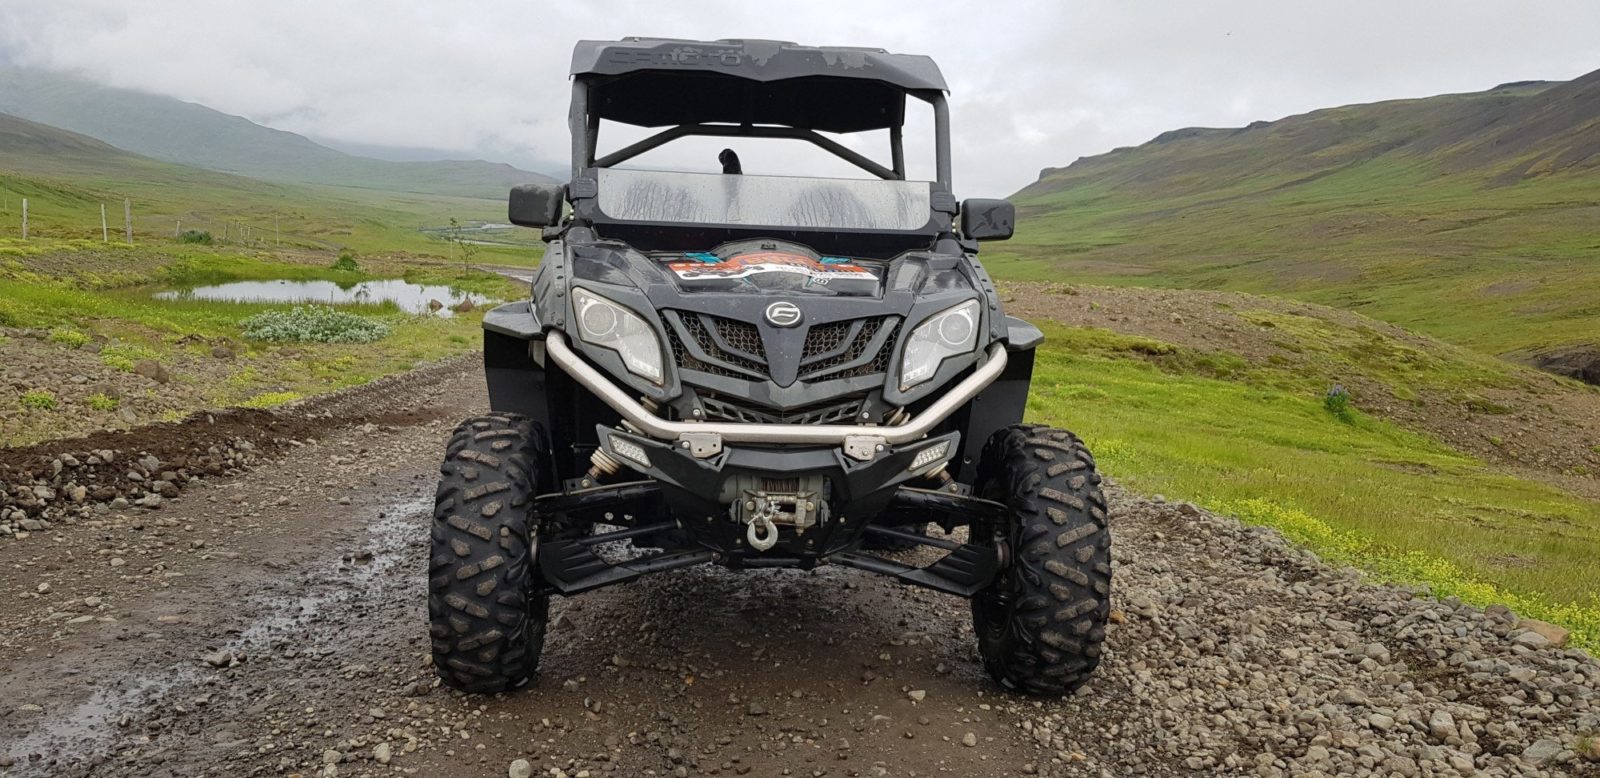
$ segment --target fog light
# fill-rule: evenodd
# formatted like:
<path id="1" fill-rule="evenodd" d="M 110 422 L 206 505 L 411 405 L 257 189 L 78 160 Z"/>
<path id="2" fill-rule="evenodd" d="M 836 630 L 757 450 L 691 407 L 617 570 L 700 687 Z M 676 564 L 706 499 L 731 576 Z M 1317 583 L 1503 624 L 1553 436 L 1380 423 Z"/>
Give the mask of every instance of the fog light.
<path id="1" fill-rule="evenodd" d="M 947 459 L 951 441 L 945 440 L 925 448 L 916 455 L 907 470 L 914 471 L 934 463 Z"/>
<path id="2" fill-rule="evenodd" d="M 651 463 L 646 450 L 641 446 L 631 441 L 616 435 L 611 435 L 609 440 L 612 453 L 644 468 L 649 468 Z"/>

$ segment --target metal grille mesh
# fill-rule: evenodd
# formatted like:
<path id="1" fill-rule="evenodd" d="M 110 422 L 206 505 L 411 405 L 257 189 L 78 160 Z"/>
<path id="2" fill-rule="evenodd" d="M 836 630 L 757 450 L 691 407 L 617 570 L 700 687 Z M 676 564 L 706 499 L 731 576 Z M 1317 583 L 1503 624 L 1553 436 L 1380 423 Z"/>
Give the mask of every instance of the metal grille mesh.
<path id="1" fill-rule="evenodd" d="M 709 420 L 745 423 L 832 424 L 845 424 L 860 421 L 857 417 L 863 405 L 863 399 L 859 397 L 835 400 L 812 406 L 786 411 L 752 407 L 727 398 L 701 397 L 701 403 Z"/>
<path id="2" fill-rule="evenodd" d="M 856 336 L 842 353 L 807 366 L 801 378 L 808 380 L 820 380 L 859 377 L 881 374 L 887 371 L 892 350 L 889 345 L 893 340 L 893 333 L 871 360 L 854 367 L 843 367 L 867 356 L 867 350 L 888 318 L 865 320 Z M 810 351 L 812 336 L 808 334 L 806 347 Z M 816 353 L 827 353 L 830 349 L 818 348 Z M 813 333 L 821 328 L 813 328 Z"/>
<path id="3" fill-rule="evenodd" d="M 843 346 L 849 336 L 851 322 L 843 321 L 812 326 L 808 331 L 802 354 L 803 362 L 831 352 Z"/>
<path id="4" fill-rule="evenodd" d="M 718 317 L 713 317 L 717 333 L 728 346 L 735 351 L 765 359 L 764 345 L 757 328 L 749 323 Z"/>
<path id="5" fill-rule="evenodd" d="M 701 351 L 716 361 L 708 362 L 696 359 L 683 344 L 669 321 L 666 326 L 675 361 L 681 368 L 699 371 L 715 375 L 748 379 L 768 376 L 765 364 L 722 349 L 707 330 L 701 316 L 687 313 L 679 317 L 685 329 Z M 723 328 L 724 322 L 748 328 L 755 345 L 746 352 L 765 356 L 755 326 L 714 317 L 703 317 L 714 319 L 723 338 L 729 338 Z"/>
<path id="6" fill-rule="evenodd" d="M 709 314 L 681 312 L 677 317 L 688 337 L 707 359 L 697 359 L 687 346 L 668 317 L 663 318 L 674 360 L 678 367 L 719 376 L 758 380 L 768 377 L 765 348 L 756 325 Z M 811 381 L 850 378 L 882 374 L 888 371 L 894 329 L 874 356 L 867 351 L 884 326 L 896 327 L 891 316 L 860 320 L 860 327 L 851 338 L 854 321 L 835 322 L 813 326 L 808 330 L 802 350 L 801 379 Z"/>

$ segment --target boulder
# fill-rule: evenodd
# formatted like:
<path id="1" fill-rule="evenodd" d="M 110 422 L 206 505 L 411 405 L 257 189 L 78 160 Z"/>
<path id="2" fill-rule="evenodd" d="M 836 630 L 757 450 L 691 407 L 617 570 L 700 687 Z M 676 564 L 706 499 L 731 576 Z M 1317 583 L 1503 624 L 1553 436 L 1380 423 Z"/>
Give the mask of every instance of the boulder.
<path id="1" fill-rule="evenodd" d="M 170 382 L 171 374 L 162 364 L 154 360 L 141 360 L 134 364 L 133 372 L 162 384 Z"/>
<path id="2" fill-rule="evenodd" d="M 1540 635 L 1553 647 L 1561 647 L 1565 646 L 1570 636 L 1569 630 L 1547 622 L 1523 618 L 1518 623 L 1518 627 Z"/>

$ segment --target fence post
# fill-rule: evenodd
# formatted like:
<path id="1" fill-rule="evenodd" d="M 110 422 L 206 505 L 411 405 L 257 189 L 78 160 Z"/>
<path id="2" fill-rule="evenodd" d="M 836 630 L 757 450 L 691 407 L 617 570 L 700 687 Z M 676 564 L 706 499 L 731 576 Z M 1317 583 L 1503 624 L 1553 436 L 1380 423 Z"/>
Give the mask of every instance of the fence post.
<path id="1" fill-rule="evenodd" d="M 26 240 L 29 236 L 28 213 L 28 202 L 27 198 L 23 198 L 21 203 L 22 215 L 22 239 Z"/>
<path id="2" fill-rule="evenodd" d="M 124 204 L 125 235 L 127 244 L 133 245 L 133 227 L 131 219 L 131 200 L 125 197 Z"/>
<path id="3" fill-rule="evenodd" d="M 181 237 L 181 219 L 177 219 L 175 223 L 175 228 L 174 237 L 177 238 Z"/>
<path id="4" fill-rule="evenodd" d="M 107 217 L 105 203 L 100 203 L 100 212 L 102 227 L 103 242 L 108 243 L 109 239 Z"/>

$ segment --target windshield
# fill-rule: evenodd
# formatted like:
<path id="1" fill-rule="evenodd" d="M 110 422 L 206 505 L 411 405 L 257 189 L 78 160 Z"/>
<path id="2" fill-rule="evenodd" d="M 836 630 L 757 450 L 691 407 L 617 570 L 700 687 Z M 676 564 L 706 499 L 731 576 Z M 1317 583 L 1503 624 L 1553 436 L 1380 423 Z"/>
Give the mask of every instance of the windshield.
<path id="1" fill-rule="evenodd" d="M 598 170 L 598 207 L 612 219 L 657 223 L 711 224 L 791 228 L 820 228 L 908 231 L 925 228 L 931 217 L 931 187 L 926 181 L 827 179 L 748 175 L 691 173 L 604 168 Z"/>

